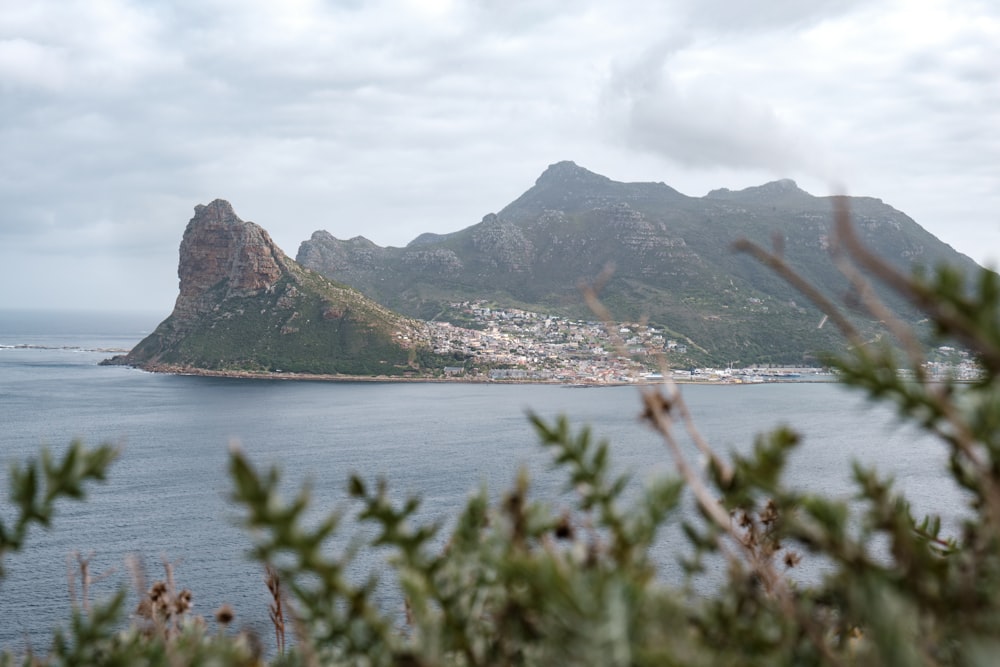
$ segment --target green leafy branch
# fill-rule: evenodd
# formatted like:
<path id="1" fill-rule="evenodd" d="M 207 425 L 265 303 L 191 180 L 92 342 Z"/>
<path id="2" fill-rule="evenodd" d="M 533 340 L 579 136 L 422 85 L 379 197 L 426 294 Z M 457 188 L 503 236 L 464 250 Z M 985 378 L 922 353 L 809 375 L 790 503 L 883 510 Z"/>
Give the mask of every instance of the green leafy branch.
<path id="1" fill-rule="evenodd" d="M 9 475 L 9 498 L 17 514 L 11 524 L 0 520 L 0 577 L 4 575 L 3 560 L 6 553 L 21 550 L 31 524 L 50 527 L 58 499 L 84 500 L 85 486 L 90 481 L 104 481 L 110 465 L 118 455 L 118 449 L 109 445 L 103 445 L 93 449 L 87 449 L 78 441 L 73 441 L 60 460 L 55 459 L 47 449 L 42 449 L 39 458 L 12 464 Z"/>

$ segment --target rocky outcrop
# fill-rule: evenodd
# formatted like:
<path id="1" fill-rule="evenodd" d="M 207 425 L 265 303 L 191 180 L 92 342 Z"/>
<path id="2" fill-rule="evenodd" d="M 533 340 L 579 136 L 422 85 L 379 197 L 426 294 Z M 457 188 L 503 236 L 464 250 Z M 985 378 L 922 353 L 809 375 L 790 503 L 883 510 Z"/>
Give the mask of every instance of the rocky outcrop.
<path id="1" fill-rule="evenodd" d="M 220 199 L 198 207 L 186 228 L 180 247 L 178 271 L 180 286 L 173 313 L 131 351 L 106 363 L 135 366 L 149 370 L 223 373 L 292 373 L 354 376 L 418 374 L 427 369 L 420 364 L 437 365 L 438 358 L 427 349 L 425 326 L 384 308 L 351 287 L 334 282 L 295 263 L 278 248 L 265 230 L 253 223 L 240 220 L 229 203 Z M 375 245 L 362 239 L 356 246 Z"/>
<path id="2" fill-rule="evenodd" d="M 220 299 L 250 295 L 272 288 L 288 269 L 289 258 L 275 245 L 266 231 L 254 223 L 241 220 L 235 213 L 230 203 L 217 198 L 209 204 L 195 206 L 195 216 L 189 221 L 180 246 L 178 271 L 179 281 L 179 294 L 175 304 L 174 315 L 183 320 L 191 319 L 214 308 Z"/>
<path id="3" fill-rule="evenodd" d="M 493 214 L 487 214 L 479 225 L 473 228 L 471 237 L 473 245 L 487 263 L 494 268 L 506 271 L 520 272 L 529 271 L 535 260 L 534 247 L 519 227 Z"/>
<path id="4" fill-rule="evenodd" d="M 411 244 L 400 254 L 400 262 L 404 265 L 412 266 L 414 270 L 423 274 L 429 274 L 444 277 L 456 276 L 463 269 L 463 264 L 457 255 L 452 250 L 445 248 L 436 248 L 422 249 Z"/>

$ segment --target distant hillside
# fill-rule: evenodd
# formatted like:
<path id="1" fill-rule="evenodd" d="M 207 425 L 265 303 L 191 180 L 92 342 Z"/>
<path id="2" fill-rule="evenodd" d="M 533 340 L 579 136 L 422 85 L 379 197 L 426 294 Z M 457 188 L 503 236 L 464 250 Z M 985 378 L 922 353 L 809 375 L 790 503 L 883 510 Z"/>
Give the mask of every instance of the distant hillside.
<path id="1" fill-rule="evenodd" d="M 704 357 L 717 362 L 809 363 L 816 352 L 842 345 L 834 330 L 816 327 L 822 316 L 781 280 L 749 257 L 731 252 L 732 242 L 743 237 L 769 246 L 776 235 L 783 238 L 786 258 L 804 277 L 841 299 L 848 286 L 831 262 L 827 248 L 832 215 L 830 198 L 812 196 L 787 179 L 739 191 L 716 190 L 703 197 L 689 197 L 662 183 L 620 183 L 565 161 L 550 166 L 529 190 L 495 214 L 486 215 L 480 223 L 451 234 L 422 234 L 404 248 L 383 248 L 362 237 L 342 241 L 321 230 L 301 244 L 296 258 L 302 265 L 354 287 L 388 307 L 417 318 L 456 318 L 448 303 L 468 299 L 487 299 L 501 304 L 591 318 L 580 298 L 577 282 L 594 278 L 609 263 L 616 271 L 602 294 L 607 306 L 621 320 L 646 317 L 704 352 Z M 931 235 L 907 216 L 874 198 L 850 197 L 851 213 L 863 239 L 880 255 L 901 266 L 949 264 L 971 269 L 974 263 Z M 866 328 L 875 336 L 874 323 Z"/>
<path id="2" fill-rule="evenodd" d="M 444 363 L 426 350 L 420 324 L 384 308 L 351 288 L 331 281 L 298 265 L 283 253 L 260 226 L 239 220 L 228 201 L 216 200 L 208 205 L 198 205 L 181 241 L 179 265 L 180 291 L 173 312 L 129 353 L 108 362 L 156 370 L 197 369 L 213 371 L 277 371 L 320 374 L 391 375 L 420 371 L 422 366 Z"/>

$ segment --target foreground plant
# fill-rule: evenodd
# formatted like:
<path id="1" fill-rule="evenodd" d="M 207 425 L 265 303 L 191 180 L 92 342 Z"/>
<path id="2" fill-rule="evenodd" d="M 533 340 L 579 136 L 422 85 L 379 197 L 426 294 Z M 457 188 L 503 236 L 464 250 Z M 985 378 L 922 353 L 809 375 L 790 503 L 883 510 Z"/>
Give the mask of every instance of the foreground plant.
<path id="1" fill-rule="evenodd" d="M 64 499 L 83 500 L 85 485 L 92 482 L 104 481 L 110 465 L 118 454 L 118 450 L 109 444 L 88 450 L 79 441 L 73 441 L 60 461 L 55 460 L 49 450 L 43 448 L 38 459 L 31 460 L 24 464 L 12 464 L 9 475 L 9 500 L 17 515 L 9 524 L 0 517 L 0 580 L 4 575 L 3 560 L 7 553 L 21 550 L 31 524 L 49 528 L 58 501 Z"/>

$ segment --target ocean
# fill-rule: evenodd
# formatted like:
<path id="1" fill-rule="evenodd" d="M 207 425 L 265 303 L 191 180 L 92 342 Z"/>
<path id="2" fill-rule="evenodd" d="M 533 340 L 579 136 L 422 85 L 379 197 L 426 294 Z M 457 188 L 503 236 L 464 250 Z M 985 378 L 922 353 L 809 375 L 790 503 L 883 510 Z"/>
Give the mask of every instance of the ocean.
<path id="1" fill-rule="evenodd" d="M 667 449 L 640 420 L 639 391 L 634 387 L 573 388 L 549 385 L 336 382 L 249 380 L 152 374 L 97 362 L 137 343 L 164 315 L 147 313 L 43 313 L 0 310 L 0 461 L 5 466 L 37 456 L 43 446 L 60 453 L 72 439 L 118 445 L 122 451 L 106 483 L 90 487 L 86 503 L 62 502 L 49 531 L 33 527 L 25 549 L 4 559 L 7 576 L 0 581 L 0 649 L 45 651 L 52 627 L 68 623 L 70 604 L 68 573 L 77 553 L 90 559 L 91 572 L 102 575 L 91 595 L 100 598 L 133 581 L 125 559 L 141 558 L 148 583 L 162 576 L 164 562 L 172 563 L 177 585 L 194 591 L 195 612 L 208 617 L 225 601 L 236 609 L 236 625 L 256 629 L 264 639 L 271 636 L 262 568 L 247 557 L 251 539 L 238 527 L 240 511 L 232 504 L 226 468 L 228 447 L 237 443 L 259 467 L 278 466 L 289 496 L 307 481 L 317 513 L 347 507 L 346 482 L 352 472 L 370 480 L 385 477 L 395 498 L 420 495 L 422 521 L 453 517 L 471 493 L 485 486 L 494 497 L 511 487 L 520 467 L 530 471 L 533 496 L 561 507 L 567 503 L 563 479 L 551 466 L 526 417 L 529 411 L 551 420 L 560 415 L 610 441 L 616 467 L 633 475 L 635 488 L 653 476 L 672 474 Z M 873 406 L 837 384 L 686 385 L 682 390 L 701 433 L 721 452 L 749 450 L 755 435 L 785 424 L 804 435 L 804 444 L 792 457 L 788 480 L 802 488 L 851 497 L 851 460 L 861 461 L 891 475 L 912 500 L 915 512 L 941 513 L 952 527 L 965 506 L 946 473 L 944 446 L 919 431 L 901 425 L 887 406 Z M 664 582 L 680 581 L 676 559 L 682 544 L 675 522 L 655 548 Z M 0 518 L 12 520 L 6 475 L 1 480 Z M 371 554 L 359 563 L 360 570 L 382 570 L 381 555 Z M 399 606 L 389 592 L 384 603 Z"/>

